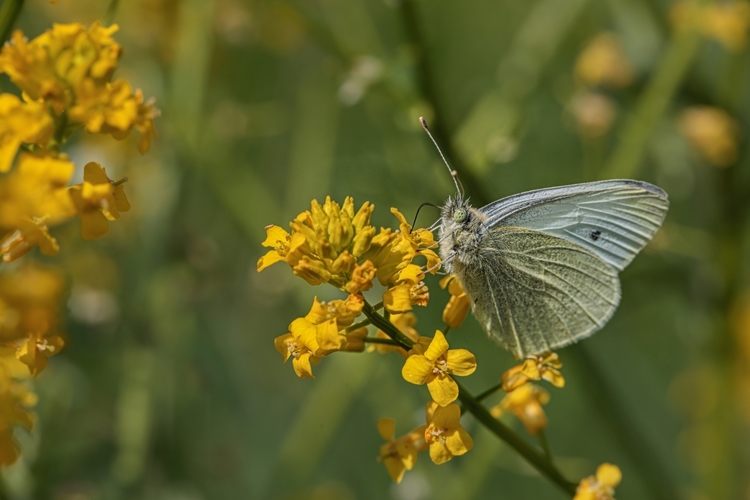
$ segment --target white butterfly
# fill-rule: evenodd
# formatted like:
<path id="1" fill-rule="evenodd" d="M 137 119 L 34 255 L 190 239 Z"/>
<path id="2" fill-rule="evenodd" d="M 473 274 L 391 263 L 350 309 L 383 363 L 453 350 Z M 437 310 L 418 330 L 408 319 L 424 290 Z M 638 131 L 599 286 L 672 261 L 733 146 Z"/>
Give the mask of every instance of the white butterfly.
<path id="1" fill-rule="evenodd" d="M 618 274 L 652 238 L 663 222 L 669 205 L 666 192 L 650 183 L 632 180 L 609 180 L 536 190 L 507 197 L 479 209 L 472 208 L 460 194 L 444 203 L 440 225 L 440 254 L 446 271 L 457 276 L 470 298 L 474 314 L 489 335 L 520 358 L 550 351 L 577 341 L 600 330 L 614 313 L 621 296 Z"/>

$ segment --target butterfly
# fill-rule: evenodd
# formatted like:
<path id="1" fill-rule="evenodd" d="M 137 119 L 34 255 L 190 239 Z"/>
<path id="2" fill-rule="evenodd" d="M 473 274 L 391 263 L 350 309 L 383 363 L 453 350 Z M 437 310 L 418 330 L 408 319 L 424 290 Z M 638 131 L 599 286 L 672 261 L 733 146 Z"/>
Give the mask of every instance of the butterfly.
<path id="1" fill-rule="evenodd" d="M 478 209 L 471 207 L 456 183 L 458 194 L 448 199 L 441 209 L 439 249 L 445 271 L 456 275 L 470 299 L 474 315 L 489 335 L 519 358 L 548 352 L 586 338 L 602 328 L 615 312 L 621 297 L 618 273 L 624 269 L 660 228 L 669 207 L 667 194 L 655 185 L 635 180 L 608 180 L 535 190 L 503 198 Z"/>

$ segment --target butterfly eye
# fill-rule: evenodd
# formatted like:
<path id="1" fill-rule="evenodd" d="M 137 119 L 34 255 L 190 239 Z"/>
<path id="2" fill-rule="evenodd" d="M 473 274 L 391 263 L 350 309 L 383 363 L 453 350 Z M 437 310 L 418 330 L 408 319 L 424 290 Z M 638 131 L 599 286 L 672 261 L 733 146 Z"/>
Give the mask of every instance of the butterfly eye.
<path id="1" fill-rule="evenodd" d="M 452 217 L 455 223 L 460 223 L 467 219 L 467 213 L 466 209 L 462 208 L 457 208 L 454 212 Z"/>

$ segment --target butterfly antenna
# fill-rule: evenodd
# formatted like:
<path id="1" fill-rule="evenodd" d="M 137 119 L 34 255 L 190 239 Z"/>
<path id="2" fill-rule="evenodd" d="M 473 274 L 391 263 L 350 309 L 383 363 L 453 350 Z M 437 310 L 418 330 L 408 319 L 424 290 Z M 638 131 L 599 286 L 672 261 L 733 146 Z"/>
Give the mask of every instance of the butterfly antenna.
<path id="1" fill-rule="evenodd" d="M 424 202 L 419 206 L 417 210 L 412 224 L 411 227 L 410 233 L 412 232 L 414 227 L 415 227 L 418 215 L 422 208 L 426 206 L 430 206 L 439 209 L 441 209 L 441 207 L 435 204 L 428 202 Z"/>
<path id="2" fill-rule="evenodd" d="M 432 141 L 449 171 L 458 192 L 461 197 L 463 197 L 463 191 L 457 179 L 457 172 L 450 167 L 447 161 L 438 144 L 432 135 L 430 131 L 424 118 L 420 117 L 419 119 L 420 123 Z"/>

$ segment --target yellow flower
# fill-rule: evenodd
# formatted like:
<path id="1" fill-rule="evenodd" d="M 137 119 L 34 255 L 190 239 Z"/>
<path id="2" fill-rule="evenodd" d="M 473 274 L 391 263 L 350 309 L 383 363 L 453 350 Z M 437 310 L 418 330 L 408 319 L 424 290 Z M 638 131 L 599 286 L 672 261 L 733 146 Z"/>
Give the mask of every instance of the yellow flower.
<path id="1" fill-rule="evenodd" d="M 413 328 L 417 321 L 416 315 L 410 312 L 400 314 L 391 314 L 389 320 L 395 326 L 405 335 L 415 342 L 420 338 L 418 332 Z M 368 348 L 368 352 L 375 350 L 382 354 L 389 352 L 396 351 L 405 358 L 409 357 L 407 351 L 400 347 L 382 344 L 373 344 Z M 390 338 L 383 332 L 378 330 L 374 337 L 378 338 Z"/>
<path id="2" fill-rule="evenodd" d="M 596 36 L 586 47 L 579 56 L 575 65 L 575 76 L 580 83 L 587 86 L 609 86 L 617 88 L 625 87 L 633 81 L 634 71 L 632 64 L 622 48 L 619 39 L 612 33 L 603 33 Z"/>
<path id="3" fill-rule="evenodd" d="M 154 107 L 151 101 L 144 103 L 142 94 L 139 90 L 134 93 L 129 83 L 124 80 L 119 80 L 99 86 L 92 78 L 84 78 L 76 90 L 76 103 L 67 113 L 72 122 L 82 123 L 89 133 L 107 133 L 119 140 L 124 139 L 134 127 L 141 132 L 140 152 L 144 153 L 150 148 L 151 138 L 157 136 L 153 123 L 154 119 L 159 116 L 159 110 Z"/>
<path id="4" fill-rule="evenodd" d="M 732 165 L 736 162 L 738 155 L 739 127 L 736 121 L 725 111 L 721 109 L 707 106 L 695 106 L 683 111 L 679 119 L 679 127 L 681 132 L 697 150 L 702 157 L 715 166 L 724 167 Z"/>
<path id="5" fill-rule="evenodd" d="M 581 480 L 577 489 L 574 500 L 614 500 L 614 488 L 621 482 L 622 476 L 620 469 L 616 466 L 608 463 L 604 463 L 598 467 L 595 477 L 590 476 Z"/>
<path id="6" fill-rule="evenodd" d="M 27 409 L 36 403 L 36 395 L 28 390 L 25 385 L 14 380 L 10 376 L 10 372 L 4 359 L 0 367 L 0 465 L 9 465 L 17 460 L 20 450 L 19 445 L 13 434 L 14 428 L 20 425 L 30 431 L 34 424 L 34 415 Z"/>
<path id="7" fill-rule="evenodd" d="M 547 424 L 547 419 L 541 405 L 547 404 L 549 400 L 549 394 L 542 389 L 532 384 L 526 384 L 508 393 L 501 402 L 490 410 L 491 414 L 497 418 L 507 411 L 511 411 L 524 425 L 529 434 L 534 435 L 538 434 Z"/>
<path id="8" fill-rule="evenodd" d="M 704 6 L 706 13 L 702 23 L 703 33 L 707 36 L 713 37 L 727 49 L 734 52 L 740 52 L 747 44 L 747 36 L 750 25 L 750 5 L 744 1 L 716 3 Z"/>
<path id="9" fill-rule="evenodd" d="M 284 358 L 285 363 L 291 356 L 294 370 L 299 378 L 313 378 L 311 364 L 315 364 L 323 357 L 344 347 L 347 339 L 339 334 L 334 317 L 317 325 L 304 318 L 298 318 L 289 325 L 290 332 L 275 339 L 274 343 L 277 350 Z"/>
<path id="10" fill-rule="evenodd" d="M 108 178 L 104 169 L 97 162 L 90 162 L 84 166 L 84 183 L 69 187 L 69 193 L 77 212 L 81 219 L 81 234 L 83 239 L 93 239 L 101 237 L 107 234 L 108 228 L 107 220 L 115 220 L 119 218 L 121 211 L 128 211 L 130 206 L 124 192 L 123 184 L 116 184 Z"/>
<path id="11" fill-rule="evenodd" d="M 345 334 L 345 345 L 339 350 L 347 352 L 364 352 L 366 347 L 364 339 L 368 336 L 368 330 L 366 327 L 362 327 Z"/>
<path id="12" fill-rule="evenodd" d="M 55 238 L 50 235 L 44 219 L 40 218 L 34 218 L 29 220 L 20 220 L 16 223 L 17 229 L 0 240 L 0 253 L 4 262 L 11 262 L 26 254 L 29 250 L 35 246 L 39 246 L 41 253 L 45 255 L 56 255 L 59 250 L 59 246 Z"/>
<path id="13" fill-rule="evenodd" d="M 53 121 L 44 104 L 33 101 L 24 102 L 12 94 L 0 94 L 0 172 L 7 172 L 18 150 L 22 143 L 32 143 L 42 147 L 46 145 L 52 136 L 54 129 Z"/>
<path id="14" fill-rule="evenodd" d="M 356 265 L 351 274 L 351 279 L 345 285 L 345 290 L 351 294 L 354 294 L 369 290 L 373 287 L 373 280 L 376 274 L 376 269 L 371 261 L 367 260 L 361 265 Z"/>
<path id="15" fill-rule="evenodd" d="M 412 264 L 408 264 L 398 272 L 396 280 L 397 284 L 386 291 L 383 296 L 384 307 L 390 314 L 401 314 L 410 311 L 413 305 L 426 306 L 429 301 L 429 291 L 424 282 L 424 273 L 419 266 Z"/>
<path id="16" fill-rule="evenodd" d="M 262 246 L 273 248 L 258 260 L 257 268 L 259 272 L 276 262 L 284 261 L 292 267 L 294 273 L 313 285 L 329 282 L 342 289 L 352 280 L 352 273 L 357 265 L 357 259 L 368 250 L 375 231 L 369 223 L 374 206 L 366 202 L 355 214 L 353 200 L 350 196 L 345 199 L 344 204 L 340 206 L 328 197 L 322 207 L 315 199 L 311 204 L 311 210 L 301 213 L 290 225 L 292 230 L 291 234 L 277 226 L 266 226 L 267 237 Z M 359 269 L 358 282 L 350 285 L 352 289 L 367 285 L 363 279 L 371 273 L 369 264 Z"/>
<path id="17" fill-rule="evenodd" d="M 12 82 L 20 88 L 34 100 L 41 99 L 51 102 L 58 114 L 74 101 L 73 90 L 77 88 L 86 77 L 91 78 L 100 83 L 108 82 L 121 54 L 120 46 L 110 36 L 119 29 L 116 25 L 102 27 L 99 22 L 94 22 L 87 28 L 78 23 L 68 24 L 55 24 L 52 29 L 30 41 L 26 40 L 21 31 L 14 32 L 9 43 L 4 46 L 0 55 L 0 71 L 8 74 Z"/>
<path id="18" fill-rule="evenodd" d="M 443 312 L 442 319 L 450 328 L 458 328 L 464 321 L 468 313 L 470 306 L 470 300 L 468 296 L 455 275 L 451 275 L 444 278 L 440 281 L 440 287 L 445 289 L 447 285 L 451 297 Z"/>
<path id="19" fill-rule="evenodd" d="M 64 342 L 61 337 L 55 335 L 45 336 L 44 334 L 32 333 L 28 339 L 20 346 L 16 353 L 18 360 L 27 365 L 32 376 L 36 376 L 47 367 L 47 357 L 57 354 L 64 347 Z"/>
<path id="20" fill-rule="evenodd" d="M 315 298 L 310 311 L 304 318 L 314 324 L 319 324 L 329 320 L 335 319 L 337 331 L 352 325 L 354 321 L 361 313 L 364 303 L 364 298 L 360 295 L 351 294 L 344 300 L 333 300 L 326 302 L 320 302 Z"/>
<path id="21" fill-rule="evenodd" d="M 473 441 L 471 437 L 460 424 L 460 410 L 457 404 L 450 404 L 444 407 L 439 406 L 434 402 L 429 402 L 426 409 L 427 419 L 427 427 L 424 434 L 426 442 L 429 446 L 430 457 L 435 464 L 441 464 L 447 462 L 454 456 L 462 455 L 473 448 Z"/>
<path id="22" fill-rule="evenodd" d="M 528 356 L 524 362 L 506 371 L 502 376 L 503 384 L 503 391 L 510 392 L 532 380 L 546 380 L 556 387 L 564 387 L 565 381 L 559 370 L 562 366 L 557 353 L 549 353 L 545 355 Z"/>
<path id="23" fill-rule="evenodd" d="M 476 368 L 476 360 L 473 354 L 464 349 L 449 350 L 449 346 L 442 332 L 438 330 L 427 348 L 423 348 L 419 343 L 414 346 L 402 369 L 402 376 L 408 382 L 419 385 L 426 384 L 434 401 L 443 407 L 458 399 L 458 387 L 451 375 L 466 376 L 474 372 Z"/>
<path id="24" fill-rule="evenodd" d="M 384 418 L 378 421 L 377 425 L 378 431 L 383 439 L 388 442 L 381 446 L 378 461 L 382 461 L 386 467 L 391 478 L 398 483 L 400 483 L 405 472 L 412 469 L 416 461 L 418 453 L 426 448 L 425 435 L 426 425 L 420 426 L 404 436 L 394 440 L 395 432 L 395 420 Z"/>
<path id="25" fill-rule="evenodd" d="M 60 300 L 64 284 L 62 277 L 56 273 L 34 265 L 27 265 L 16 268 L 12 272 L 0 273 L 0 342 L 15 342 L 29 337 L 32 332 L 38 332 L 47 335 L 55 335 L 58 320 Z"/>

